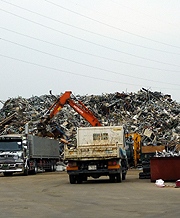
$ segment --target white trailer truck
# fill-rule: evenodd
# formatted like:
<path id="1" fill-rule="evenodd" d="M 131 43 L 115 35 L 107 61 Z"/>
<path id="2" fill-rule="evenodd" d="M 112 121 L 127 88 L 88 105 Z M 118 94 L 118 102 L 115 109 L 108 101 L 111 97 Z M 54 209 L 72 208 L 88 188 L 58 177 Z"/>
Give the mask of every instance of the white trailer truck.
<path id="1" fill-rule="evenodd" d="M 20 172 L 24 173 L 24 175 L 28 175 L 30 173 L 36 174 L 39 169 L 54 171 L 56 170 L 56 162 L 59 161 L 59 143 L 56 139 L 44 138 L 40 137 L 29 134 L 23 135 L 15 134 L 10 135 L 4 135 L 0 136 L 0 173 L 4 173 L 5 176 L 12 175 L 13 173 Z"/>
<path id="2" fill-rule="evenodd" d="M 100 127 L 82 127 L 77 129 L 77 146 L 73 148 L 66 146 L 64 152 L 65 158 L 68 162 L 67 172 L 69 175 L 69 179 L 71 184 L 78 183 L 82 183 L 82 181 L 86 181 L 88 177 L 98 178 L 101 176 L 109 176 L 111 182 L 121 182 L 121 180 L 125 180 L 127 169 L 127 158 L 125 148 L 125 138 L 123 126 L 108 126 L 104 127 Z"/>

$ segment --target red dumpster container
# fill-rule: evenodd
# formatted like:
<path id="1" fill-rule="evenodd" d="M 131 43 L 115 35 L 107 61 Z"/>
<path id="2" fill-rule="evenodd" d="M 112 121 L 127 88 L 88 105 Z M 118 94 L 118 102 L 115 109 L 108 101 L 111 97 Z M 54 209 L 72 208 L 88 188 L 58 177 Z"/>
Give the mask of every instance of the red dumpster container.
<path id="1" fill-rule="evenodd" d="M 157 179 L 161 179 L 165 181 L 171 181 L 180 179 L 180 157 L 151 157 L 150 159 L 151 177 L 151 181 L 153 182 L 157 180 Z"/>

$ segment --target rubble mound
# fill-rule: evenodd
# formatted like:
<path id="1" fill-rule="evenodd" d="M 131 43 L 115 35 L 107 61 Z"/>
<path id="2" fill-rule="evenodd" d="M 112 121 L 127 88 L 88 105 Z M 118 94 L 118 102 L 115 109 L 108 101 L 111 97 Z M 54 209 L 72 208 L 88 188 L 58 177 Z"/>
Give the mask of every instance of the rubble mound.
<path id="1" fill-rule="evenodd" d="M 170 95 L 165 95 L 160 92 L 152 92 L 142 88 L 141 90 L 136 93 L 118 93 L 120 92 L 98 95 L 86 95 L 82 96 L 78 95 L 75 97 L 82 102 L 98 119 L 103 126 L 114 125 L 124 125 L 127 132 L 136 132 L 141 135 L 144 145 L 169 145 L 174 146 L 179 143 L 180 129 L 180 104 L 172 100 Z M 37 134 L 37 125 L 43 116 L 55 101 L 58 98 L 63 94 L 55 96 L 51 95 L 34 96 L 28 99 L 20 97 L 8 99 L 0 111 L 0 134 L 16 133 L 21 134 L 25 133 L 25 124 L 28 123 L 30 133 Z M 73 109 L 67 104 L 59 112 L 51 121 L 51 123 L 47 126 L 48 131 L 56 133 L 58 130 L 58 137 L 61 138 L 71 139 L 75 137 L 77 127 L 86 126 L 90 126 L 90 124 Z"/>

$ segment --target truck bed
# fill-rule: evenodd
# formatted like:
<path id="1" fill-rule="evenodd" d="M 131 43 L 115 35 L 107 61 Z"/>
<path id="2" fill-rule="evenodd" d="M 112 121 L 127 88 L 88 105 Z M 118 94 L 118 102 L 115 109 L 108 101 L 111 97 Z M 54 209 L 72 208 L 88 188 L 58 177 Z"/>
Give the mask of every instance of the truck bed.
<path id="1" fill-rule="evenodd" d="M 101 159 L 105 159 L 120 158 L 122 153 L 122 149 L 124 149 L 124 133 L 123 126 L 104 126 L 106 127 L 100 126 L 102 127 L 82 127 L 77 129 L 77 147 L 75 148 L 68 148 L 66 145 L 64 153 L 66 161 L 67 160 L 86 160 L 95 159 L 93 160 Z"/>
<path id="2" fill-rule="evenodd" d="M 59 143 L 58 141 L 54 139 L 46 138 L 30 135 L 28 135 L 29 147 L 29 153 L 31 157 L 36 158 L 59 158 Z"/>
<path id="3" fill-rule="evenodd" d="M 122 152 L 124 151 L 116 145 L 100 146 L 92 146 L 94 145 L 87 147 L 87 146 L 76 148 L 70 148 L 70 149 L 66 146 L 64 151 L 65 159 L 68 160 L 90 160 L 103 159 L 107 159 L 118 158 L 123 156 Z"/>

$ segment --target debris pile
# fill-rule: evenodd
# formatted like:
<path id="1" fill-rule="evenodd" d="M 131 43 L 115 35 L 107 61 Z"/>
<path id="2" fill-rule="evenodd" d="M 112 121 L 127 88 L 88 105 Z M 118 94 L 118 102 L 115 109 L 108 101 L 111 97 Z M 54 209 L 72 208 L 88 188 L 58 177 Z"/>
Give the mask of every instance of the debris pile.
<path id="1" fill-rule="evenodd" d="M 141 135 L 142 139 L 144 145 L 167 145 L 171 147 L 175 146 L 180 143 L 180 104 L 172 100 L 170 95 L 165 95 L 160 92 L 152 92 L 142 88 L 138 93 L 114 93 L 98 95 L 86 95 L 82 96 L 78 95 L 75 97 L 78 99 L 89 109 L 93 112 L 103 126 L 124 124 L 128 132 L 136 132 Z M 45 113 L 55 101 L 58 97 L 59 98 L 62 94 L 56 96 L 52 95 L 34 96 L 28 99 L 23 98 L 21 97 L 8 99 L 4 104 L 3 108 L 0 111 L 0 134 L 15 133 L 24 133 L 25 129 L 25 124 L 29 122 L 29 131 L 34 134 L 37 134 L 37 124 L 41 119 Z M 90 126 L 90 124 L 67 104 L 59 112 L 52 120 L 50 124 L 47 126 L 48 131 L 56 133 L 58 131 L 58 137 L 67 139 L 68 138 L 73 139 L 76 133 L 76 128 L 82 126 Z"/>
<path id="2" fill-rule="evenodd" d="M 177 150 L 171 150 L 173 151 L 169 150 L 170 151 L 163 150 L 162 152 L 158 152 L 156 151 L 155 157 L 179 157 L 180 156 L 180 152 L 178 148 Z"/>

